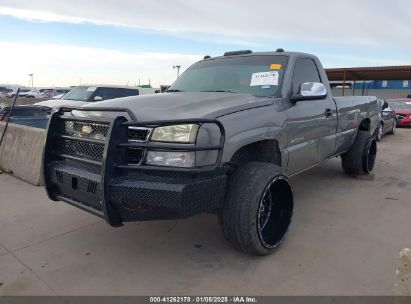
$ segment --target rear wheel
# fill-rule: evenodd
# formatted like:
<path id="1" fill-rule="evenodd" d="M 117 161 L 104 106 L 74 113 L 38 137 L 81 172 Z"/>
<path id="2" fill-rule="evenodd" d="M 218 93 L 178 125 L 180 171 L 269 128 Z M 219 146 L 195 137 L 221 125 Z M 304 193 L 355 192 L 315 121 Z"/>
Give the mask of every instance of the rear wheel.
<path id="1" fill-rule="evenodd" d="M 376 133 L 376 136 L 375 137 L 377 141 L 381 141 L 381 139 L 383 135 L 383 125 L 384 124 L 380 123 Z"/>
<path id="2" fill-rule="evenodd" d="M 396 128 L 396 122 L 394 122 L 392 128 L 388 134 L 393 135 L 395 134 Z"/>
<path id="3" fill-rule="evenodd" d="M 345 172 L 350 175 L 356 175 L 369 174 L 373 170 L 375 163 L 377 151 L 377 146 L 376 139 L 370 135 L 368 131 L 358 131 L 356 138 L 349 151 L 341 155 L 342 163 L 342 167 Z"/>
<path id="4" fill-rule="evenodd" d="M 293 209 L 293 197 L 292 188 L 287 176 L 282 171 L 280 167 L 270 163 L 251 162 L 238 169 L 230 179 L 228 193 L 222 211 L 219 215 L 225 238 L 237 249 L 253 255 L 265 255 L 271 253 L 281 244 L 285 237 L 292 219 Z"/>

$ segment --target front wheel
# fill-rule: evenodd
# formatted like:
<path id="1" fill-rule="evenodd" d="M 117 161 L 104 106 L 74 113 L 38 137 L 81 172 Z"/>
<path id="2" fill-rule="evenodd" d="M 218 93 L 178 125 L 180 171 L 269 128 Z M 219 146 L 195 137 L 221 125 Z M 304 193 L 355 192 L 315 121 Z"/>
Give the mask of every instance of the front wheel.
<path id="1" fill-rule="evenodd" d="M 237 249 L 253 255 L 265 255 L 272 252 L 281 244 L 285 237 L 292 219 L 293 209 L 293 196 L 291 184 L 287 176 L 282 172 L 281 168 L 271 163 L 251 162 L 237 169 L 234 173 L 229 182 L 229 187 L 222 211 L 219 215 L 225 238 Z"/>

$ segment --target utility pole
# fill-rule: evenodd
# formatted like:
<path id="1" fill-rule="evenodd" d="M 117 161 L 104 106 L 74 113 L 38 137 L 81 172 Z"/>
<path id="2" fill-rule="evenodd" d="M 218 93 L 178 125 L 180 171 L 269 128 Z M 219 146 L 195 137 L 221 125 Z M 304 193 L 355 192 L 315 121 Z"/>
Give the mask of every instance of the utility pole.
<path id="1" fill-rule="evenodd" d="M 32 73 L 28 74 L 29 77 L 31 77 L 31 87 L 33 90 L 34 85 L 33 78 L 34 74 Z"/>
<path id="2" fill-rule="evenodd" d="M 176 65 L 172 67 L 174 68 L 172 69 L 177 69 L 177 79 L 179 76 L 179 71 L 181 67 L 181 65 Z"/>

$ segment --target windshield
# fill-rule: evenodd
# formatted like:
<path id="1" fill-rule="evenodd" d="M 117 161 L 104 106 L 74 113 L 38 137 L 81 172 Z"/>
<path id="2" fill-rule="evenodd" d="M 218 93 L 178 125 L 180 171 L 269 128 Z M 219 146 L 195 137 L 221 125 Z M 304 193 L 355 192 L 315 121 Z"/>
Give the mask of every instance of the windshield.
<path id="1" fill-rule="evenodd" d="M 287 60 L 287 56 L 262 55 L 258 56 L 254 56 L 235 57 L 221 58 L 203 61 L 197 63 L 192 66 L 179 77 L 168 90 L 168 92 L 218 92 L 247 93 L 256 96 L 266 97 L 269 96 L 279 96 L 283 75 L 286 68 Z"/>
<path id="2" fill-rule="evenodd" d="M 65 95 L 63 99 L 67 100 L 82 101 L 88 101 L 90 97 L 94 92 L 97 88 L 95 87 L 83 86 L 79 86 L 75 88 L 74 88 Z"/>
<path id="3" fill-rule="evenodd" d="M 390 107 L 394 109 L 394 110 L 403 109 L 411 109 L 411 99 L 408 101 L 390 101 L 389 103 Z"/>

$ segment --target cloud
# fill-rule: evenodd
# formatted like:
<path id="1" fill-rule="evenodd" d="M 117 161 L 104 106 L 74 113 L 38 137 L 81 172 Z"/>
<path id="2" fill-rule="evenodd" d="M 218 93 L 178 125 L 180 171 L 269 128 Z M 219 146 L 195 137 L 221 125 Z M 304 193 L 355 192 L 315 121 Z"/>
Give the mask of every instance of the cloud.
<path id="1" fill-rule="evenodd" d="M 182 65 L 182 72 L 193 63 L 201 59 L 200 55 L 193 55 L 170 53 L 130 53 L 115 50 L 47 44 L 38 45 L 34 44 L 0 42 L 0 58 L 2 58 L 2 71 L 8 71 L 0 74 L 0 83 L 18 83 L 24 85 L 28 83 L 28 73 L 34 73 L 35 86 L 61 86 L 78 85 L 81 77 L 82 83 L 95 84 L 113 84 L 124 85 L 128 83 L 132 86 L 140 81 L 147 84 L 150 78 L 153 86 L 158 86 L 162 84 L 170 84 L 175 80 L 176 72 L 172 67 L 177 64 Z"/>
<path id="2" fill-rule="evenodd" d="M 327 67 L 377 65 L 399 65 L 411 60 L 408 50 L 411 46 L 409 31 L 411 24 L 411 2 L 395 0 L 388 1 L 378 0 L 347 1 L 299 0 L 278 1 L 270 0 L 251 1 L 247 0 L 207 0 L 169 0 L 165 1 L 129 0 L 74 0 L 66 1 L 44 0 L 0 0 L 0 14 L 35 22 L 60 23 L 109 25 L 130 28 L 150 33 L 154 32 L 209 43 L 210 48 L 206 51 L 213 55 L 212 49 L 220 44 L 248 46 L 255 49 L 274 49 L 280 45 L 290 49 L 301 50 L 316 53 Z M 118 84 L 146 82 L 151 78 L 155 85 L 171 83 L 177 74 L 172 65 L 181 64 L 184 69 L 202 57 L 195 54 L 167 53 L 167 44 L 157 52 L 128 52 L 114 49 L 122 47 L 114 44 L 107 49 L 58 45 L 52 42 L 43 45 L 32 44 L 28 43 L 14 43 L 0 42 L 0 55 L 2 59 L 2 69 L 9 72 L 0 74 L 0 82 L 13 82 L 28 83 L 28 73 L 34 73 L 36 85 L 77 85 L 81 77 L 83 83 L 107 83 Z"/>
<path id="3" fill-rule="evenodd" d="M 7 84 L 15 83 L 25 85 L 29 83 L 28 73 L 34 73 L 35 86 L 65 86 L 78 85 L 80 81 L 84 84 L 99 84 L 136 85 L 140 80 L 142 84 L 148 83 L 150 78 L 152 85 L 157 87 L 161 84 L 170 84 L 175 80 L 177 71 L 172 66 L 178 64 L 182 66 L 181 72 L 203 57 L 195 54 L 185 54 L 158 52 L 139 52 L 133 53 L 107 49 L 49 44 L 33 44 L 0 42 L 0 58 L 2 58 L 2 71 L 8 71 L 0 74 L 0 83 Z M 349 66 L 351 62 L 360 65 L 399 65 L 402 63 L 394 59 L 383 61 L 377 58 L 372 58 L 357 56 L 349 56 L 321 53 L 318 56 L 326 67 Z"/>
<path id="4" fill-rule="evenodd" d="M 61 22 L 78 24 L 88 22 L 93 23 L 97 23 L 97 21 L 89 20 L 82 18 L 66 16 L 60 14 L 56 14 L 51 12 L 34 10 L 24 9 L 19 9 L 7 7 L 0 7 L 0 14 L 3 15 L 13 16 L 17 18 L 29 21 L 40 22 Z"/>
<path id="5" fill-rule="evenodd" d="M 410 25 L 411 2 L 395 0 L 387 1 L 380 0 L 346 1 L 328 1 L 318 0 L 302 1 L 296 0 L 282 1 L 262 0 L 258 1 L 240 0 L 228 0 L 224 1 L 214 0 L 203 1 L 197 0 L 140 1 L 130 0 L 85 0 L 60 1 L 48 0 L 27 1 L 23 0 L 0 0 L 0 14 L 11 15 L 22 19 L 52 22 L 90 23 L 115 25 L 182 35 L 203 36 L 211 40 L 220 40 L 229 38 L 233 41 L 246 41 L 257 44 L 265 40 L 269 41 L 282 40 L 313 41 L 356 45 L 410 47 L 411 41 L 406 39 Z"/>

